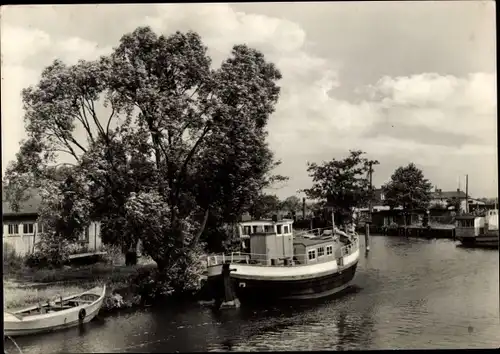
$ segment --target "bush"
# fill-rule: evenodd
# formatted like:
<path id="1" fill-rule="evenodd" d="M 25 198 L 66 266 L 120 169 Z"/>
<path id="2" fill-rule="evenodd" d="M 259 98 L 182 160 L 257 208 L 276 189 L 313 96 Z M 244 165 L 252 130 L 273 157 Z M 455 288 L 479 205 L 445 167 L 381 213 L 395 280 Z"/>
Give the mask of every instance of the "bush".
<path id="1" fill-rule="evenodd" d="M 37 250 L 26 258 L 25 264 L 29 267 L 34 268 L 34 267 L 41 268 L 49 268 L 53 267 L 58 268 L 62 267 L 68 260 L 69 252 L 69 245 L 67 241 L 61 240 L 54 235 L 48 234 L 42 234 L 40 241 L 37 245 Z"/>
<path id="2" fill-rule="evenodd" d="M 76 243 L 69 244 L 67 250 L 68 254 L 71 255 L 76 254 L 87 253 L 88 251 L 88 245 L 83 243 L 75 242 Z"/>
<path id="3" fill-rule="evenodd" d="M 125 256 L 120 246 L 110 245 L 103 245 L 100 250 L 107 253 L 104 257 L 106 263 L 114 265 L 121 265 L 125 263 Z"/>
<path id="4" fill-rule="evenodd" d="M 140 295 L 143 301 L 153 301 L 166 296 L 176 295 L 180 296 L 191 295 L 200 289 L 201 285 L 200 278 L 204 270 L 204 264 L 201 258 L 201 246 L 182 256 L 175 265 L 167 270 L 160 271 L 156 268 L 139 268 L 136 276 L 132 277 L 130 281 L 130 286 L 134 289 L 134 293 Z"/>
<path id="5" fill-rule="evenodd" d="M 4 242 L 3 245 L 3 260 L 4 272 L 8 272 L 12 270 L 18 270 L 22 268 L 23 266 L 23 258 L 16 253 L 14 248 L 13 246 L 9 244 Z"/>

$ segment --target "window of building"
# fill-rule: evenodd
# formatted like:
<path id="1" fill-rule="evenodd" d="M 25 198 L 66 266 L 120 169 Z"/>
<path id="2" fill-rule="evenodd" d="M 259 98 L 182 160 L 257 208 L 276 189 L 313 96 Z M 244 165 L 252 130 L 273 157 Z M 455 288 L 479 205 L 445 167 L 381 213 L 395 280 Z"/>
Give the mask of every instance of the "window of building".
<path id="1" fill-rule="evenodd" d="M 277 225 L 277 234 L 282 234 L 282 232 L 283 226 L 281 225 Z"/>
<path id="2" fill-rule="evenodd" d="M 34 224 L 32 223 L 27 223 L 23 224 L 23 234 L 34 234 Z"/>
<path id="3" fill-rule="evenodd" d="M 308 258 L 309 260 L 313 260 L 316 259 L 316 250 L 309 250 L 308 253 Z"/>
<path id="4" fill-rule="evenodd" d="M 383 200 L 385 200 L 385 194 L 383 193 L 380 194 L 380 199 Z"/>
<path id="5" fill-rule="evenodd" d="M 19 225 L 17 224 L 8 224 L 8 235 L 18 235 L 19 233 Z"/>
<path id="6" fill-rule="evenodd" d="M 243 229 L 243 234 L 246 235 L 250 235 L 251 233 L 251 226 L 244 226 Z"/>
<path id="7" fill-rule="evenodd" d="M 282 231 L 286 234 L 290 233 L 289 232 L 289 226 L 287 225 L 285 226 L 284 227 L 284 231 Z"/>
<path id="8" fill-rule="evenodd" d="M 264 227 L 264 231 L 265 233 L 269 233 L 274 232 L 274 228 L 273 225 L 265 225 Z"/>
<path id="9" fill-rule="evenodd" d="M 324 247 L 320 247 L 317 249 L 318 257 L 324 256 L 325 251 Z"/>
<path id="10" fill-rule="evenodd" d="M 326 254 L 329 255 L 333 254 L 333 246 L 327 246 L 326 249 Z"/>
<path id="11" fill-rule="evenodd" d="M 79 239 L 79 241 L 86 242 L 88 242 L 90 237 L 89 232 L 89 228 L 87 227 L 84 232 L 80 234 Z"/>

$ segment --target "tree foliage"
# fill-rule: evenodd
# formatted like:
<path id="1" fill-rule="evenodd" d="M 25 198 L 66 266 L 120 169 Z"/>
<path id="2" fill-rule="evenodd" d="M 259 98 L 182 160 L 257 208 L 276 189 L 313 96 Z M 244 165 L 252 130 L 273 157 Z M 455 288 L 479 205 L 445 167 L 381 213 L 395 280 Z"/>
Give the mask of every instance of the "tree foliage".
<path id="1" fill-rule="evenodd" d="M 218 69 L 212 69 L 210 59 L 199 35 L 193 32 L 177 32 L 169 36 L 157 36 L 149 27 L 140 27 L 131 33 L 125 34 L 111 54 L 96 61 L 80 61 L 75 65 L 69 66 L 58 60 L 44 70 L 38 85 L 23 90 L 27 139 L 23 142 L 14 164 L 9 167 L 6 175 L 9 185 L 14 185 L 11 201 L 14 208 L 24 186 L 61 185 L 62 181 L 55 176 L 53 166 L 63 153 L 74 159 L 73 175 L 86 190 L 81 200 L 82 216 L 99 219 L 102 223 L 103 242 L 128 246 L 141 239 L 146 253 L 152 257 L 162 269 L 182 264 L 182 255 L 196 246 L 211 214 L 217 220 L 233 221 L 247 209 L 262 189 L 283 177 L 270 175 L 277 164 L 266 142 L 266 125 L 279 96 L 279 88 L 276 83 L 282 76 L 274 65 L 266 61 L 262 53 L 244 45 L 235 45 L 230 55 Z M 58 196 L 69 195 L 67 191 L 61 190 Z M 66 187 L 75 193 L 78 187 Z"/>
<path id="2" fill-rule="evenodd" d="M 370 160 L 364 157 L 364 152 L 357 150 L 349 151 L 349 156 L 343 159 L 336 159 L 320 164 L 312 163 L 308 164 L 307 170 L 310 176 L 313 180 L 313 187 L 304 190 L 308 198 L 316 200 L 326 206 L 333 208 L 334 212 L 342 218 L 347 221 L 351 219 L 354 208 L 364 206 L 373 195 L 373 190 L 369 188 L 369 184 L 368 173 L 371 166 L 378 164 L 377 160 Z"/>
<path id="3" fill-rule="evenodd" d="M 265 194 L 260 194 L 253 202 L 249 210 L 250 215 L 255 219 L 259 219 L 268 218 L 272 217 L 273 214 L 277 213 L 280 208 L 280 202 L 279 198 L 275 195 Z"/>
<path id="4" fill-rule="evenodd" d="M 281 209 L 293 214 L 297 212 L 302 209 L 302 203 L 300 199 L 296 196 L 290 196 L 285 199 L 281 204 Z"/>
<path id="5" fill-rule="evenodd" d="M 432 185 L 424 176 L 423 172 L 412 163 L 407 166 L 397 168 L 392 175 L 390 181 L 383 186 L 383 190 L 385 195 L 385 203 L 392 208 L 398 207 L 402 207 L 404 211 L 410 211 L 416 209 L 426 209 L 429 205 L 431 198 L 431 193 Z"/>

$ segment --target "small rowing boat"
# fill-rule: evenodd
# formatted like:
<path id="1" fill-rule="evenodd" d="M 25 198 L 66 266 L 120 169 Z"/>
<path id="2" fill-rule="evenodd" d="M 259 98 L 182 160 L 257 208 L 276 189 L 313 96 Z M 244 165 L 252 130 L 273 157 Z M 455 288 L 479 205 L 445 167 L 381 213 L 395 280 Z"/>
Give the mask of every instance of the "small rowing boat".
<path id="1" fill-rule="evenodd" d="M 43 305 L 34 306 L 13 312 L 8 312 L 4 311 L 4 337 L 9 336 L 20 336 L 52 331 L 75 326 L 91 321 L 98 313 L 102 306 L 106 290 L 106 285 L 100 287 L 96 287 L 80 294 L 73 295 L 53 301 Z"/>

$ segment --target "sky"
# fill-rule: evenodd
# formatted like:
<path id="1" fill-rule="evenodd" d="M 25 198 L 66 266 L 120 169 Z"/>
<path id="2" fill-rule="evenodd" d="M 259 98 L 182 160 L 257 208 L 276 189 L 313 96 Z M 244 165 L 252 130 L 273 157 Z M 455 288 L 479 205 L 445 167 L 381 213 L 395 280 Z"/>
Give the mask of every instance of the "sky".
<path id="1" fill-rule="evenodd" d="M 109 53 L 123 35 L 140 26 L 149 26 L 159 34 L 191 30 L 199 32 L 216 66 L 228 56 L 233 45 L 244 43 L 263 52 L 267 59 L 275 63 L 282 73 L 280 99 L 268 125 L 270 146 L 282 163 L 276 171 L 291 178 L 286 184 L 270 191 L 282 198 L 297 194 L 298 190 L 312 186 L 307 171 L 307 162 L 320 162 L 345 157 L 349 150 L 364 150 L 368 158 L 379 160 L 372 177 L 376 188 L 387 181 L 397 167 L 415 163 L 434 186 L 443 190 L 464 189 L 464 176 L 468 174 L 470 195 L 477 197 L 493 197 L 498 195 L 495 35 L 495 3 L 491 1 L 474 1 L 404 2 L 245 3 L 229 4 L 108 5 L 2 6 L 1 31 L 2 176 L 9 161 L 14 159 L 21 139 L 25 138 L 20 90 L 37 83 L 43 69 L 57 58 L 72 65 L 79 59 L 92 60 Z"/>

